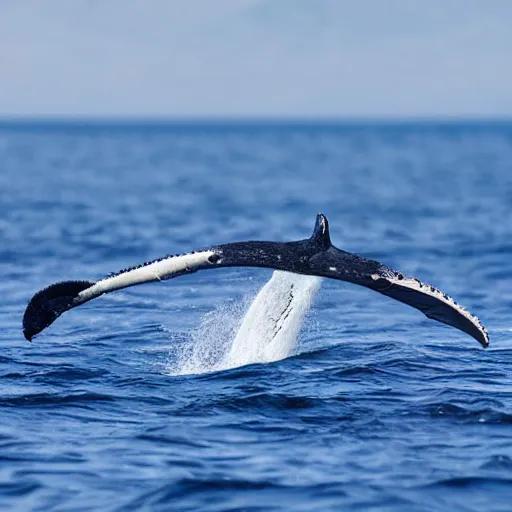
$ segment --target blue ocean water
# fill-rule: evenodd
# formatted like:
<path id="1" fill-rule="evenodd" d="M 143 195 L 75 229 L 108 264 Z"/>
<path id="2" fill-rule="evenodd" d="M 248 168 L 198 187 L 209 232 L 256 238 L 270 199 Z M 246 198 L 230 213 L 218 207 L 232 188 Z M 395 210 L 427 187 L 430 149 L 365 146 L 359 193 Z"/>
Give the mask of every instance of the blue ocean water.
<path id="1" fill-rule="evenodd" d="M 44 511 L 134 510 L 275 511 L 510 511 L 512 506 L 512 123 L 353 124 L 77 123 L 4 123 L 0 130 L 0 510 Z M 463 333 L 430 320 L 412 308 L 357 286 L 324 279 L 291 357 L 275 362 L 187 374 L 177 368 L 193 345 L 228 347 L 250 301 L 273 273 L 262 269 L 228 269 L 194 274 L 163 283 L 143 285 L 103 297 L 65 314 L 30 344 L 22 337 L 21 320 L 28 299 L 40 288 L 64 279 L 99 279 L 107 273 L 168 254 L 244 239 L 293 240 L 310 236 L 318 210 L 330 217 L 332 242 L 339 247 L 378 260 L 439 287 L 481 318 L 492 339 L 487 351 Z"/>

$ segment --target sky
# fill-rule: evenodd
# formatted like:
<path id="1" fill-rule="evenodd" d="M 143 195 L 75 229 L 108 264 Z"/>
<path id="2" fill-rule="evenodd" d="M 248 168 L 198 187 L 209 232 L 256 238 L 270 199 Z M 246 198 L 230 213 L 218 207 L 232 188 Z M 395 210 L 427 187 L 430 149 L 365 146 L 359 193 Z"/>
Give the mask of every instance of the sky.
<path id="1" fill-rule="evenodd" d="M 0 117 L 223 118 L 327 118 L 512 117 L 512 0 L 67 0 L 0 0 Z"/>

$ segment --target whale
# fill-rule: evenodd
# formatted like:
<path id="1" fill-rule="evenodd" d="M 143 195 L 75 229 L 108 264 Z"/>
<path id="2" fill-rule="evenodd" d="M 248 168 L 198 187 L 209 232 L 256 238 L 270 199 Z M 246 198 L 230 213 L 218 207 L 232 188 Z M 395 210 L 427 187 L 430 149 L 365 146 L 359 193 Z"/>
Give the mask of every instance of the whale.
<path id="1" fill-rule="evenodd" d="M 245 241 L 222 244 L 182 254 L 170 255 L 110 274 L 98 281 L 74 280 L 55 283 L 37 292 L 29 301 L 23 316 L 23 334 L 28 341 L 48 327 L 63 313 L 108 293 L 144 283 L 163 281 L 200 271 L 230 267 L 259 267 L 344 281 L 368 288 L 417 309 L 429 318 L 458 329 L 477 340 L 485 349 L 489 344 L 489 335 L 479 319 L 438 288 L 406 275 L 374 260 L 336 248 L 331 241 L 328 219 L 324 214 L 318 213 L 312 236 L 303 240 L 288 242 L 256 241 Z"/>

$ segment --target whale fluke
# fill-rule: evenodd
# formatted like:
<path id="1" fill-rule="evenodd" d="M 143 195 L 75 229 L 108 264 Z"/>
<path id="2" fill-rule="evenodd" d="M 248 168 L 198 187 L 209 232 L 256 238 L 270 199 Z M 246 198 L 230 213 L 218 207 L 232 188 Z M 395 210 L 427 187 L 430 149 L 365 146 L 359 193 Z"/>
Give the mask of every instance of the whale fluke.
<path id="1" fill-rule="evenodd" d="M 327 218 L 318 213 L 313 234 L 310 238 L 294 242 L 247 241 L 224 244 L 179 255 L 171 255 L 111 274 L 97 282 L 81 281 L 67 281 L 52 285 L 36 293 L 29 302 L 23 318 L 23 329 L 25 337 L 29 340 L 50 325 L 64 312 L 106 293 L 143 283 L 166 280 L 201 270 L 244 266 L 269 268 L 302 274 L 319 276 L 349 282 L 369 288 L 420 310 L 428 317 L 456 328 L 472 336 L 485 348 L 490 344 L 487 332 L 478 319 L 441 291 L 416 279 L 407 277 L 375 260 L 368 259 L 336 248 L 331 243 Z"/>

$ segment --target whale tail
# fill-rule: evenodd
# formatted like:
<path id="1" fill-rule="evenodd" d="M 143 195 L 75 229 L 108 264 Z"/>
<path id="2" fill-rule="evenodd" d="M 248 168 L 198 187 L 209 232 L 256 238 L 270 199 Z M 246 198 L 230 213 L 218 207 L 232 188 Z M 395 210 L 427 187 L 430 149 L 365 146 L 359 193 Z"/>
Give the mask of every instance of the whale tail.
<path id="1" fill-rule="evenodd" d="M 88 288 L 95 283 L 87 281 L 66 281 L 54 284 L 40 291 L 33 296 L 28 305 L 24 314 L 23 321 L 23 330 L 25 338 L 29 341 L 37 334 L 50 325 L 64 312 L 84 302 L 77 300 L 80 292 Z"/>

